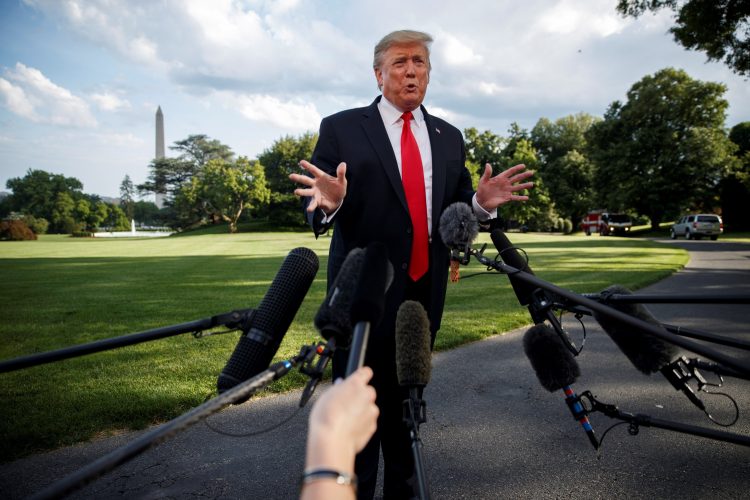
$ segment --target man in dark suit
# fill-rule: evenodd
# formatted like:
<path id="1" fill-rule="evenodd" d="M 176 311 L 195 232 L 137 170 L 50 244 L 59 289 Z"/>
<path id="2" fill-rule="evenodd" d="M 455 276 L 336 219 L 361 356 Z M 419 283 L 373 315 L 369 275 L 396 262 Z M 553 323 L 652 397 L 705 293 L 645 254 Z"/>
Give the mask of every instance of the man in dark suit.
<path id="1" fill-rule="evenodd" d="M 413 463 L 408 432 L 402 420 L 402 401 L 408 397 L 399 387 L 396 373 L 394 332 L 396 312 L 404 300 L 418 300 L 428 313 L 433 343 L 441 322 L 449 265 L 449 251 L 442 241 L 438 230 L 440 215 L 447 206 L 458 201 L 470 204 L 481 221 L 494 217 L 497 206 L 510 201 L 524 201 L 529 197 L 514 193 L 532 187 L 532 182 L 523 182 L 533 174 L 520 164 L 491 178 L 492 168 L 487 164 L 475 194 L 465 163 L 465 148 L 461 131 L 443 120 L 428 114 L 422 104 L 429 81 L 430 68 L 429 49 L 432 38 L 424 32 L 396 31 L 383 38 L 375 48 L 373 68 L 381 95 L 368 107 L 343 111 L 323 119 L 311 162 L 301 161 L 300 165 L 307 175 L 292 174 L 289 178 L 303 186 L 294 191 L 305 201 L 307 218 L 317 236 L 334 227 L 328 263 L 328 282 L 330 287 L 349 251 L 376 241 L 386 244 L 395 275 L 387 294 L 382 322 L 371 332 L 365 362 L 375 372 L 371 382 L 376 390 L 380 414 L 377 433 L 357 457 L 356 470 L 359 480 L 359 498 L 372 498 L 376 484 L 379 450 L 382 445 L 384 460 L 384 498 L 409 498 L 413 496 Z M 339 350 L 333 364 L 334 377 L 344 375 L 348 353 Z"/>

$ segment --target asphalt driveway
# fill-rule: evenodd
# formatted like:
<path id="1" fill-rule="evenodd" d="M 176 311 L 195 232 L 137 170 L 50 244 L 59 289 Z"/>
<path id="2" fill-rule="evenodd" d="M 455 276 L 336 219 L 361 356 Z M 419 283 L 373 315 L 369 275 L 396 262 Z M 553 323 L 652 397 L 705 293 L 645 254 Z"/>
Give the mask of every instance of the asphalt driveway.
<path id="1" fill-rule="evenodd" d="M 538 383 L 521 347 L 522 329 L 433 356 L 432 381 L 425 393 L 429 421 L 421 427 L 428 481 L 434 498 L 456 499 L 539 498 L 750 498 L 750 448 L 653 428 L 641 428 L 637 436 L 629 435 L 626 424 L 615 427 L 607 434 L 600 455 L 594 451 L 579 426 L 570 415 L 560 393 L 549 394 Z M 70 498 L 296 498 L 296 481 L 302 469 L 308 407 L 287 424 L 268 434 L 250 438 L 236 438 L 219 435 L 200 424 L 140 456 L 74 494 Z M 719 429 L 659 375 L 648 377 L 638 372 L 592 319 L 586 319 L 587 344 L 579 359 L 582 375 L 574 387 L 579 392 L 590 389 L 601 401 L 618 405 L 624 411 Z M 750 245 L 726 242 L 666 240 L 662 243 L 678 245 L 690 250 L 691 260 L 684 270 L 642 291 L 652 293 L 750 294 Z M 0 498 L 23 498 L 88 463 L 132 438 L 130 434 L 51 452 L 0 466 Z M 648 307 L 660 321 L 750 340 L 750 305 L 653 305 Z M 299 391 L 227 409 L 210 420 L 216 426 L 233 432 L 262 428 L 286 418 L 298 405 Z M 722 389 L 736 400 L 741 412 L 740 421 L 728 431 L 750 435 L 750 382 L 727 378 Z M 706 395 L 703 399 L 717 418 L 725 418 L 732 412 L 727 397 Z M 590 418 L 599 436 L 615 422 L 597 413 Z M 504 276 L 488 276 L 488 286 L 509 286 Z M 750 364 L 750 352 L 739 356 Z"/>

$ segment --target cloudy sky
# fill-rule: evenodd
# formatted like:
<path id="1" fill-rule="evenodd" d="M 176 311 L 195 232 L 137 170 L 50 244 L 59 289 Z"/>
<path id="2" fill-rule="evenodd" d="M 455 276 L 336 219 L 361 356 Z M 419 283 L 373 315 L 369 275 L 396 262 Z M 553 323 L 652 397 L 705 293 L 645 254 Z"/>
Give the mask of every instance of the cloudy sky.
<path id="1" fill-rule="evenodd" d="M 136 184 L 145 181 L 155 149 L 154 116 L 158 105 L 164 112 L 167 145 L 193 134 L 206 134 L 230 146 L 235 153 L 254 158 L 280 137 L 316 130 L 322 117 L 342 109 L 368 104 L 378 94 L 372 70 L 372 48 L 383 35 L 395 29 L 412 28 L 434 35 L 431 82 L 425 103 L 428 109 L 462 129 L 472 127 L 504 135 L 513 121 L 530 130 L 541 116 L 553 119 L 583 111 L 600 117 L 612 101 L 623 100 L 629 87 L 646 75 L 670 66 L 686 70 L 693 78 L 726 83 L 729 105 L 727 128 L 750 119 L 750 84 L 719 63 L 707 63 L 704 54 L 682 50 L 667 32 L 671 24 L 671 11 L 627 20 L 615 12 L 616 0 L 494 0 L 470 1 L 233 0 L 0 0 L 0 191 L 9 178 L 23 176 L 30 167 L 80 179 L 87 193 L 118 197 L 120 183 L 127 173 Z"/>

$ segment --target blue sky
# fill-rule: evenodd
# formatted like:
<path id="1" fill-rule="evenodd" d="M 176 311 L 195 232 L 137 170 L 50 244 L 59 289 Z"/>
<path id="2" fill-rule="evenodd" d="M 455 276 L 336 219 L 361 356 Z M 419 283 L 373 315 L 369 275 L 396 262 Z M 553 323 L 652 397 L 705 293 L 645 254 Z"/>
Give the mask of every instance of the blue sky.
<path id="1" fill-rule="evenodd" d="M 128 174 L 136 184 L 145 181 L 154 151 L 154 115 L 159 104 L 164 111 L 166 145 L 200 132 L 229 145 L 237 154 L 254 158 L 281 136 L 317 130 L 320 118 L 345 108 L 367 104 L 377 95 L 372 66 L 372 47 L 385 33 L 402 28 L 420 29 L 434 35 L 431 82 L 424 105 L 461 129 L 474 127 L 504 135 L 513 121 L 530 130 L 541 116 L 553 119 L 582 111 L 601 117 L 612 100 L 623 100 L 632 83 L 667 66 L 683 69 L 696 79 L 725 83 L 730 104 L 726 127 L 750 120 L 750 85 L 720 63 L 707 63 L 703 53 L 684 51 L 668 33 L 672 13 L 647 14 L 636 20 L 619 16 L 615 10 L 616 0 L 486 0 L 460 3 L 450 0 L 361 2 L 337 0 L 165 0 L 157 2 L 134 0 L 0 0 L 0 191 L 9 178 L 23 176 L 31 167 L 80 179 L 87 193 L 118 197 L 121 180 Z"/>

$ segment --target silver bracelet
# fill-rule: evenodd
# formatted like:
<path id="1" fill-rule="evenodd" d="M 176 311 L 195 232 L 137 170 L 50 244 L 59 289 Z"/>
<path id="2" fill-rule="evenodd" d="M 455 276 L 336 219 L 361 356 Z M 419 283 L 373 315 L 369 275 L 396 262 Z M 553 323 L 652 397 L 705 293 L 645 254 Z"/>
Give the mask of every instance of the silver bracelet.
<path id="1" fill-rule="evenodd" d="M 302 486 L 315 481 L 327 479 L 331 479 L 340 485 L 351 486 L 356 494 L 357 483 L 357 479 L 356 475 L 352 475 L 331 469 L 321 468 L 306 470 L 302 475 L 300 482 Z"/>

